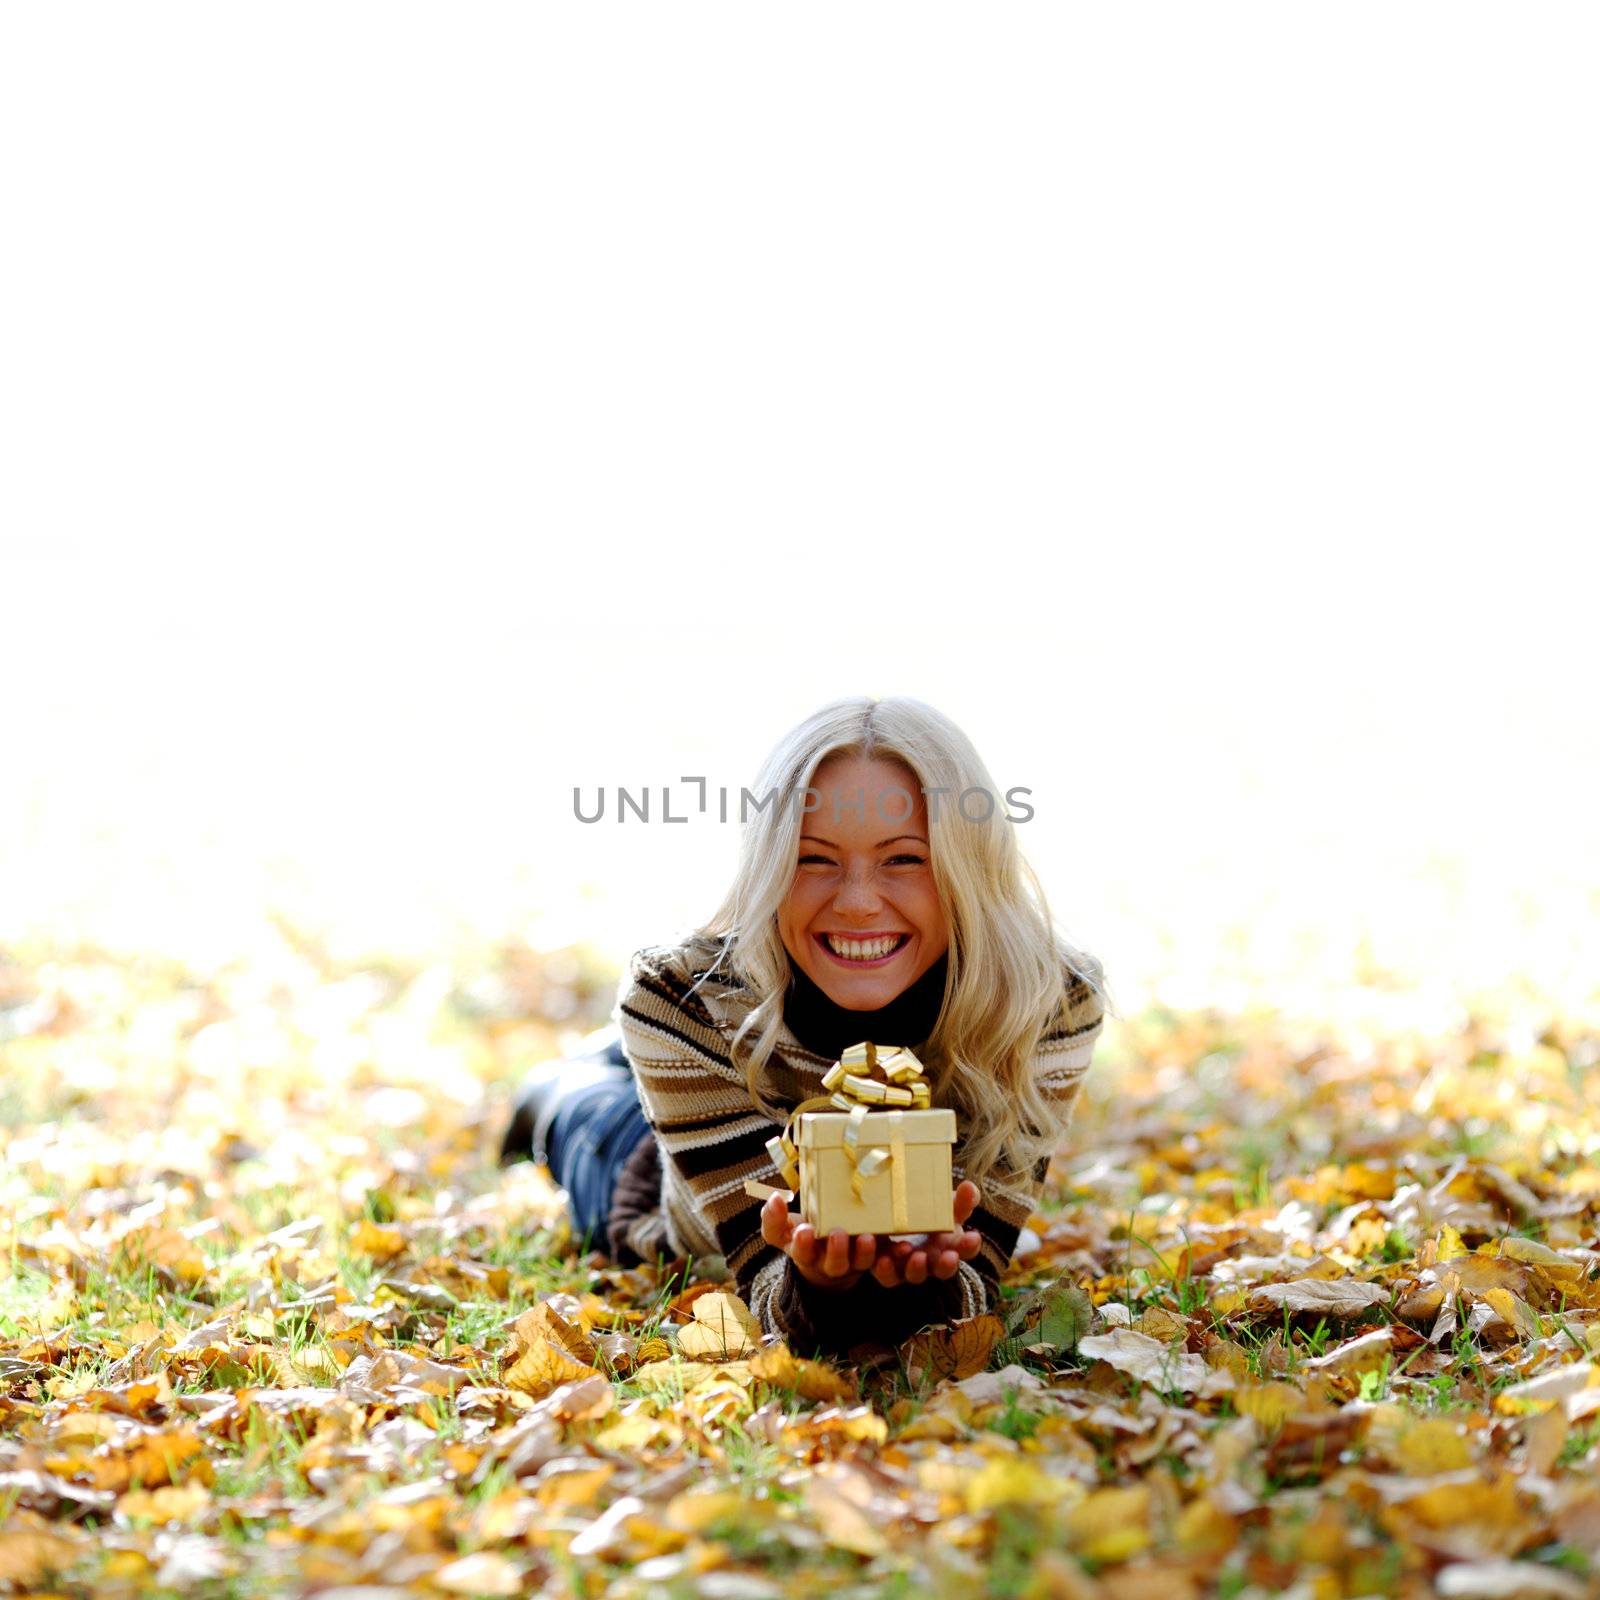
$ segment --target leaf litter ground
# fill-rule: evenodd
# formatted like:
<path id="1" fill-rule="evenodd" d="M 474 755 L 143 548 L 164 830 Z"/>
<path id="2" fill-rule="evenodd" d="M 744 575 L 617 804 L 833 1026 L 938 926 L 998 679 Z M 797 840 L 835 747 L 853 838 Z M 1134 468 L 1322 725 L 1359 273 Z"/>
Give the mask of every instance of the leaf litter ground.
<path id="1" fill-rule="evenodd" d="M 994 1314 L 828 1362 L 765 1340 L 713 1259 L 621 1268 L 571 1237 L 562 1197 L 540 1168 L 493 1164 L 513 1085 L 528 1062 L 557 1052 L 559 1022 L 603 1017 L 611 976 L 577 959 L 500 946 L 432 966 L 344 965 L 286 929 L 251 960 L 206 973 L 86 950 L 15 950 L 0 962 L 0 1592 L 81 1595 L 579 1596 L 1006 1595 L 1047 1597 L 1591 1595 L 1600 1569 L 1600 1040 L 1593 1027 L 1506 1001 L 1423 1016 L 1392 994 L 1377 1021 L 1149 1012 L 1114 1023 Z"/>

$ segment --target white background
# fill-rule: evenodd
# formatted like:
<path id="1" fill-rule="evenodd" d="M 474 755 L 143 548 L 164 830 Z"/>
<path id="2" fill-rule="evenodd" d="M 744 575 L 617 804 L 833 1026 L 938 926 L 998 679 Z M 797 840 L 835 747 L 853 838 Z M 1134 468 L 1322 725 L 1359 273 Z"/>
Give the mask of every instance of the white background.
<path id="1" fill-rule="evenodd" d="M 349 938 L 438 948 L 464 926 L 593 939 L 616 957 L 709 912 L 732 869 L 734 829 L 575 823 L 572 786 L 746 784 L 782 729 L 838 693 L 915 693 L 969 730 L 1001 786 L 1030 786 L 1038 815 L 1020 831 L 1065 929 L 1103 955 L 1124 1004 L 1160 991 L 1237 1000 L 1241 984 L 1353 971 L 1354 951 L 1449 985 L 1523 971 L 1572 1000 L 1591 989 L 1600 875 L 1594 557 L 1599 339 L 1594 8 L 848 4 L 462 8 L 315 4 L 9 8 L 0 24 L 0 672 L 0 938 L 47 930 L 214 955 L 242 945 L 265 904 L 328 919 Z"/>

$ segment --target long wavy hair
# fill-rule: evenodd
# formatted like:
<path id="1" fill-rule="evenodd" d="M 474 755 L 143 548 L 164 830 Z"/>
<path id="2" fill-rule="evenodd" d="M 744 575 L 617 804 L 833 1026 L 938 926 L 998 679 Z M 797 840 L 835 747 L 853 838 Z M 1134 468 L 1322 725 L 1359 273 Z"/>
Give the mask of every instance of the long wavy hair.
<path id="1" fill-rule="evenodd" d="M 852 697 L 827 704 L 792 729 L 775 745 L 759 772 L 743 831 L 736 875 L 720 906 L 695 935 L 720 947 L 710 972 L 726 968 L 758 997 L 730 1040 L 730 1058 L 742 1068 L 753 1105 L 781 1123 L 789 1110 L 766 1097 L 763 1071 L 776 1046 L 791 971 L 777 916 L 796 873 L 803 813 L 798 801 L 826 759 L 850 756 L 901 763 L 927 793 L 943 790 L 942 803 L 929 806 L 930 862 L 950 933 L 945 989 L 934 1029 L 922 1053 L 934 1103 L 957 1111 L 964 1170 L 974 1182 L 1021 1178 L 1052 1152 L 1063 1134 L 1060 1110 L 1043 1095 L 1032 1068 L 1041 1035 L 1066 997 L 1069 972 L 1085 980 L 1114 1015 L 1101 963 L 1059 933 L 1041 884 L 1022 854 L 991 775 L 965 733 L 937 709 L 912 697 Z M 976 788 L 993 797 L 988 820 L 971 822 L 955 799 Z"/>

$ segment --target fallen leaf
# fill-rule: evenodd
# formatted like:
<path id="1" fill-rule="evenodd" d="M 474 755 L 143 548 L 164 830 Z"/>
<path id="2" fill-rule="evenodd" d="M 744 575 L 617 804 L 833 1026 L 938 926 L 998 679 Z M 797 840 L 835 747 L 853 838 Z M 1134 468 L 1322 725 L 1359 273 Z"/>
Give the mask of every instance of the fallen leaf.
<path id="1" fill-rule="evenodd" d="M 829 1402 L 848 1402 L 857 1399 L 856 1388 L 834 1369 L 818 1362 L 794 1356 L 787 1345 L 780 1341 L 762 1349 L 750 1358 L 749 1371 L 753 1377 L 812 1401 Z"/>
<path id="2" fill-rule="evenodd" d="M 1089 1336 L 1079 1341 L 1079 1355 L 1101 1360 L 1160 1391 L 1176 1391 L 1203 1397 L 1229 1392 L 1235 1388 L 1234 1378 L 1226 1370 L 1210 1368 L 1202 1357 L 1162 1343 L 1130 1328 L 1116 1328 L 1106 1334 Z"/>
<path id="3" fill-rule="evenodd" d="M 1389 1303 L 1390 1293 L 1384 1286 L 1359 1280 L 1303 1278 L 1282 1283 L 1258 1285 L 1250 1291 L 1251 1303 L 1286 1309 L 1293 1314 L 1310 1313 L 1336 1318 L 1356 1317 L 1377 1305 Z"/>

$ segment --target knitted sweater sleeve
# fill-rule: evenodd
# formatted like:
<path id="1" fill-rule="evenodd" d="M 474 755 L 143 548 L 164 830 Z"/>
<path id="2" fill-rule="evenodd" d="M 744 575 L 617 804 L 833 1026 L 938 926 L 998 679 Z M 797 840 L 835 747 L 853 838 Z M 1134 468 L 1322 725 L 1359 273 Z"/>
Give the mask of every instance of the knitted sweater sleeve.
<path id="1" fill-rule="evenodd" d="M 760 1201 L 744 1192 L 746 1178 L 781 1184 L 765 1145 L 781 1128 L 752 1104 L 742 1073 L 730 1060 L 727 1037 L 732 1030 L 694 989 L 696 976 L 682 946 L 636 951 L 620 987 L 616 1016 L 644 1110 L 661 1155 L 663 1204 L 671 1246 L 688 1254 L 714 1251 L 722 1255 L 740 1293 L 765 1331 L 783 1338 L 797 1351 L 840 1350 L 874 1334 L 864 1329 L 851 1293 L 814 1289 L 795 1271 L 788 1256 L 760 1236 Z"/>
<path id="2" fill-rule="evenodd" d="M 783 1337 L 797 1353 L 841 1353 L 864 1341 L 896 1346 L 926 1324 L 972 1315 L 998 1305 L 998 1284 L 1044 1180 L 1043 1162 L 1022 1189 L 990 1188 L 968 1223 L 983 1236 L 979 1256 L 950 1279 L 886 1289 L 869 1275 L 844 1292 L 808 1284 L 784 1252 L 762 1240 L 759 1201 L 744 1192 L 746 1178 L 781 1184 L 765 1146 L 780 1127 L 755 1107 L 727 1048 L 732 1025 L 719 1019 L 695 987 L 696 976 L 681 947 L 652 947 L 635 953 L 621 987 L 616 1014 L 644 1110 L 661 1152 L 664 1208 L 673 1247 L 688 1252 L 713 1249 L 722 1255 L 740 1293 L 765 1331 Z M 1063 1132 L 1102 1020 L 1098 996 L 1078 979 L 1041 1040 L 1037 1067 L 1050 1097 L 1061 1106 Z"/>
<path id="3" fill-rule="evenodd" d="M 980 1250 L 972 1262 L 962 1261 L 954 1278 L 924 1283 L 926 1320 L 954 1320 L 1001 1309 L 1000 1281 L 1010 1262 L 1023 1227 L 1039 1205 L 1050 1161 L 1044 1156 L 1031 1170 L 1003 1183 L 992 1176 L 980 1185 L 981 1199 L 965 1226 L 980 1233 Z M 1099 991 L 1069 968 L 1063 999 L 1041 1035 L 1035 1058 L 1035 1076 L 1048 1103 L 1055 1109 L 1058 1132 L 1065 1137 L 1074 1115 L 1079 1090 L 1104 1024 L 1105 1007 Z M 967 1176 L 962 1163 L 953 1159 L 953 1176 L 958 1184 Z"/>

